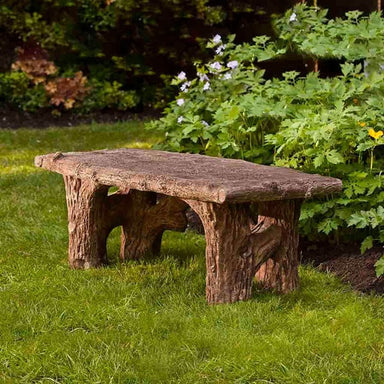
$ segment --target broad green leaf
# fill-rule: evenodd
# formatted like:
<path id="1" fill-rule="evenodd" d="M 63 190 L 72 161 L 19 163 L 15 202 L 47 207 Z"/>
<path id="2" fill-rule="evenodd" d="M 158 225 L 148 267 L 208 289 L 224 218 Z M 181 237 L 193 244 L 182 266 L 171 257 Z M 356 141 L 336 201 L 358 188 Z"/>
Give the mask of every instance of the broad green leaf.
<path id="1" fill-rule="evenodd" d="M 232 107 L 229 113 L 229 118 L 232 120 L 236 120 L 239 115 L 240 111 L 240 108 L 236 105 Z"/>
<path id="2" fill-rule="evenodd" d="M 365 228 L 369 225 L 367 218 L 360 213 L 352 214 L 349 220 L 347 220 L 348 226 L 355 226 L 360 229 Z"/>
<path id="3" fill-rule="evenodd" d="M 335 150 L 332 150 L 327 153 L 326 154 L 326 158 L 328 162 L 332 164 L 336 164 L 343 163 L 344 161 L 344 159 L 342 155 Z"/>
<path id="4" fill-rule="evenodd" d="M 313 162 L 315 167 L 316 168 L 320 167 L 324 162 L 325 158 L 323 154 L 319 154 L 319 155 L 315 157 Z"/>
<path id="5" fill-rule="evenodd" d="M 338 224 L 337 224 L 336 220 L 332 219 L 333 218 L 328 218 L 319 223 L 318 228 L 318 230 L 321 232 L 325 232 L 323 233 L 328 234 L 333 230 L 334 230 L 338 228 Z"/>
<path id="6" fill-rule="evenodd" d="M 375 266 L 376 276 L 379 277 L 383 275 L 384 273 L 384 254 L 375 264 Z"/>
<path id="7" fill-rule="evenodd" d="M 361 244 L 360 250 L 362 255 L 366 250 L 367 250 L 373 247 L 373 237 L 371 236 L 369 236 L 365 238 Z"/>

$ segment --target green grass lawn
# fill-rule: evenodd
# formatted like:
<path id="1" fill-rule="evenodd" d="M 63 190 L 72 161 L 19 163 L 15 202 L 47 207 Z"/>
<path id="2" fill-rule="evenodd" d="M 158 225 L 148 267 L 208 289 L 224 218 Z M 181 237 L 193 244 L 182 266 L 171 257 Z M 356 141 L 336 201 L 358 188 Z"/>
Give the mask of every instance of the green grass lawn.
<path id="1" fill-rule="evenodd" d="M 143 130 L 142 123 L 133 122 L 123 124 L 86 126 L 68 129 L 0 131 L 0 383 L 293 383 L 384 383 L 384 298 L 359 295 L 330 275 L 320 273 L 311 268 L 300 268 L 301 291 L 284 296 L 255 291 L 251 301 L 227 305 L 207 306 L 205 300 L 204 238 L 194 234 L 167 233 L 163 243 L 162 255 L 157 261 L 118 263 L 119 231 L 114 229 L 108 243 L 110 266 L 101 269 L 84 271 L 69 270 L 66 259 L 67 245 L 66 210 L 62 176 L 33 167 L 34 155 L 58 151 L 69 151 L 124 147 L 148 147 L 157 140 Z"/>

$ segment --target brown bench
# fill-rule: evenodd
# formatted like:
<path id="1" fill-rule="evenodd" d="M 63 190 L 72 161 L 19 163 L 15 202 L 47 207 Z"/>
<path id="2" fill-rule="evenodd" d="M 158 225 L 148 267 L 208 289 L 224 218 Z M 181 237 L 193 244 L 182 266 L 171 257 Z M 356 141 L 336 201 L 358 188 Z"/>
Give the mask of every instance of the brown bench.
<path id="1" fill-rule="evenodd" d="M 186 224 L 185 210 L 190 207 L 199 215 L 204 226 L 206 241 L 206 295 L 208 303 L 222 303 L 250 299 L 255 272 L 262 287 L 284 293 L 298 288 L 298 231 L 297 227 L 302 199 L 341 191 L 341 181 L 333 178 L 303 173 L 290 169 L 259 165 L 245 161 L 210 157 L 201 155 L 173 153 L 152 150 L 120 149 L 88 152 L 58 153 L 35 157 L 35 165 L 64 175 L 68 210 L 69 246 L 69 265 L 74 268 L 98 267 L 106 262 L 106 238 L 115 226 L 122 226 L 121 259 L 137 259 L 149 254 L 157 254 L 160 249 L 162 233 L 166 230 L 185 230 Z M 254 221 L 250 208 L 251 203 L 257 203 L 257 216 Z M 107 194 L 110 186 L 118 186 L 118 191 L 111 195 Z"/>

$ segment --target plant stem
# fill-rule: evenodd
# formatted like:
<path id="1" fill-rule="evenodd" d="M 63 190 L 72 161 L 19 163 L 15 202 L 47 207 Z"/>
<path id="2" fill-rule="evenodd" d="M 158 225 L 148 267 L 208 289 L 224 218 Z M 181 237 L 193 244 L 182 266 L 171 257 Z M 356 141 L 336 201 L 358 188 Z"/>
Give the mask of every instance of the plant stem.
<path id="1" fill-rule="evenodd" d="M 374 154 L 374 146 L 371 150 L 370 163 L 370 172 L 372 173 L 373 168 Z"/>
<path id="2" fill-rule="evenodd" d="M 314 62 L 314 72 L 318 72 L 319 70 L 319 63 L 318 59 L 315 59 Z"/>

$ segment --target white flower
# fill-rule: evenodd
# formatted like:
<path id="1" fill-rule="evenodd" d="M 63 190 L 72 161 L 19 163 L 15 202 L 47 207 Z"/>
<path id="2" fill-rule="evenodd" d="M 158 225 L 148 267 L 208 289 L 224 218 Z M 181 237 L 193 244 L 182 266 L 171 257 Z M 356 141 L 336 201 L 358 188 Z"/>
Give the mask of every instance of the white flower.
<path id="1" fill-rule="evenodd" d="M 204 120 L 201 121 L 201 122 L 204 126 L 208 127 L 209 125 L 209 123 L 208 123 Z"/>
<path id="2" fill-rule="evenodd" d="M 224 50 L 225 50 L 226 46 L 227 45 L 221 44 L 223 45 L 218 46 L 215 51 L 216 54 L 218 55 L 222 55 Z"/>
<path id="3" fill-rule="evenodd" d="M 180 88 L 180 90 L 184 92 L 188 92 L 188 89 L 191 84 L 191 82 L 186 82 L 182 84 Z"/>
<path id="4" fill-rule="evenodd" d="M 176 100 L 178 106 L 182 106 L 185 102 L 186 101 L 182 98 L 178 99 L 177 98 L 177 102 Z"/>
<path id="5" fill-rule="evenodd" d="M 206 82 L 203 87 L 204 92 L 205 91 L 211 89 L 210 84 L 209 82 Z"/>
<path id="6" fill-rule="evenodd" d="M 297 21 L 297 16 L 295 12 L 293 12 L 290 17 L 289 20 L 289 22 L 292 22 Z"/>
<path id="7" fill-rule="evenodd" d="M 231 79 L 232 78 L 232 74 L 229 72 L 228 72 L 224 74 L 223 78 L 226 80 Z"/>
<path id="8" fill-rule="evenodd" d="M 178 77 L 178 79 L 182 81 L 186 80 L 186 73 L 183 71 L 179 73 L 177 77 Z"/>
<path id="9" fill-rule="evenodd" d="M 216 45 L 217 44 L 221 42 L 221 36 L 218 34 L 216 34 L 213 39 L 213 41 Z"/>
<path id="10" fill-rule="evenodd" d="M 218 70 L 218 71 L 222 69 L 222 65 L 218 62 L 217 61 L 215 62 L 211 64 L 210 63 L 210 68 L 214 70 Z"/>
<path id="11" fill-rule="evenodd" d="M 207 75 L 205 74 L 203 74 L 199 72 L 198 71 L 197 75 L 199 78 L 200 82 L 207 81 L 209 81 L 209 79 Z"/>
<path id="12" fill-rule="evenodd" d="M 178 123 L 181 124 L 183 122 L 184 118 L 183 116 L 179 116 L 177 120 Z"/>
<path id="13" fill-rule="evenodd" d="M 237 68 L 239 64 L 237 60 L 232 60 L 234 61 L 231 61 L 227 63 L 227 67 L 233 69 Z"/>

